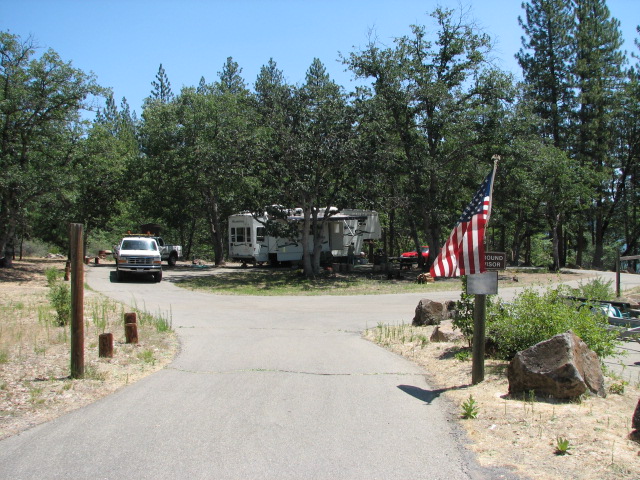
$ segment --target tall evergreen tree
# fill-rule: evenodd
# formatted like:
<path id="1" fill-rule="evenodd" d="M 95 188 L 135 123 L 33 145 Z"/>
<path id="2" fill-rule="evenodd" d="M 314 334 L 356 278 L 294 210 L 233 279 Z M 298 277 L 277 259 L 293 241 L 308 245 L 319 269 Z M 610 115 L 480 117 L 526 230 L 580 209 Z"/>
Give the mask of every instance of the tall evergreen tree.
<path id="1" fill-rule="evenodd" d="M 152 81 L 152 89 L 151 93 L 150 98 L 154 99 L 164 104 L 168 103 L 175 97 L 171 89 L 171 85 L 165 70 L 161 62 L 158 71 L 156 75 L 156 80 Z"/>
<path id="2" fill-rule="evenodd" d="M 575 30 L 575 22 L 570 0 L 532 0 L 529 4 L 522 3 L 526 16 L 524 20 L 519 16 L 518 20 L 526 35 L 522 37 L 522 47 L 516 56 L 523 71 L 525 81 L 529 88 L 529 93 L 536 106 L 535 110 L 543 120 L 541 135 L 552 139 L 554 146 L 565 149 L 569 143 L 568 134 L 573 106 L 573 75 L 571 69 L 574 62 L 574 52 L 573 37 Z"/>
<path id="3" fill-rule="evenodd" d="M 619 108 L 619 95 L 622 85 L 625 57 L 621 50 L 622 40 L 619 20 L 612 18 L 604 0 L 574 0 L 577 23 L 576 36 L 576 60 L 574 69 L 577 80 L 578 101 L 577 122 L 577 136 L 575 148 L 576 157 L 582 165 L 590 169 L 594 192 L 590 217 L 594 220 L 592 229 L 594 241 L 593 263 L 594 267 L 603 267 L 603 262 L 605 235 L 621 198 L 620 193 L 619 173 L 614 154 L 615 132 L 613 128 L 613 120 Z"/>
<path id="4" fill-rule="evenodd" d="M 242 68 L 234 61 L 232 57 L 228 57 L 222 69 L 218 74 L 218 80 L 216 83 L 217 88 L 223 93 L 238 94 L 244 94 L 248 93 L 246 83 L 242 76 Z"/>

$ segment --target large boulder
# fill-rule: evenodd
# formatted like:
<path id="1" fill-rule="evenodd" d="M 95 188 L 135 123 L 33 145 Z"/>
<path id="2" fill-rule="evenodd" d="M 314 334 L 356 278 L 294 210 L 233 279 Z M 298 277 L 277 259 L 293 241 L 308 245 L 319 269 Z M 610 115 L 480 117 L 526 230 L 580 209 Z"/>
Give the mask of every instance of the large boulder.
<path id="1" fill-rule="evenodd" d="M 442 321 L 442 320 L 450 318 L 452 309 L 455 303 L 450 301 L 444 302 L 438 302 L 427 299 L 421 299 L 415 310 L 415 315 L 412 322 L 412 326 L 439 325 Z"/>
<path id="2" fill-rule="evenodd" d="M 541 342 L 523 351 L 518 352 L 508 367 L 507 374 L 509 385 L 509 393 L 513 395 L 525 392 L 534 391 L 540 395 L 548 395 L 556 398 L 565 399 L 575 398 L 587 392 L 602 396 L 606 396 L 602 371 L 598 357 L 581 339 L 572 332 L 568 331 Z"/>

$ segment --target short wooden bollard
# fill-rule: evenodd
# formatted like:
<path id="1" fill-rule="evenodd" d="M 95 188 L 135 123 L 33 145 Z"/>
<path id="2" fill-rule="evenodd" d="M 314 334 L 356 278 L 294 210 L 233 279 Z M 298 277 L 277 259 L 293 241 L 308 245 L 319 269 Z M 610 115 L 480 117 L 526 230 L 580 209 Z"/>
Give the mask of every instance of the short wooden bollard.
<path id="1" fill-rule="evenodd" d="M 125 333 L 126 343 L 138 343 L 137 321 L 136 312 L 130 313 L 124 313 Z"/>
<path id="2" fill-rule="evenodd" d="M 125 325 L 125 333 L 126 343 L 130 344 L 132 343 L 136 344 L 138 343 L 138 339 L 137 324 L 135 323 L 128 323 L 126 324 Z"/>
<path id="3" fill-rule="evenodd" d="M 99 357 L 109 358 L 113 358 L 113 333 L 104 333 L 99 335 Z"/>

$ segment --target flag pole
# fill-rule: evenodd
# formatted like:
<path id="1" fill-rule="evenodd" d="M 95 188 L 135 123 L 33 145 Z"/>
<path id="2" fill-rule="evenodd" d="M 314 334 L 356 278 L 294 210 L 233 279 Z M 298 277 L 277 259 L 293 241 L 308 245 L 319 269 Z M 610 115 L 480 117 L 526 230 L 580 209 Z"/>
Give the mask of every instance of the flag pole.
<path id="1" fill-rule="evenodd" d="M 474 323 L 473 334 L 472 357 L 472 384 L 476 385 L 484 380 L 484 365 L 486 329 L 486 294 L 476 294 L 474 297 L 474 306 L 473 317 Z M 497 166 L 500 156 L 495 154 L 492 158 L 494 163 L 490 189 L 490 199 L 492 199 L 493 193 L 493 188 Z M 487 225 L 491 213 L 492 201 L 490 201 L 487 216 Z"/>

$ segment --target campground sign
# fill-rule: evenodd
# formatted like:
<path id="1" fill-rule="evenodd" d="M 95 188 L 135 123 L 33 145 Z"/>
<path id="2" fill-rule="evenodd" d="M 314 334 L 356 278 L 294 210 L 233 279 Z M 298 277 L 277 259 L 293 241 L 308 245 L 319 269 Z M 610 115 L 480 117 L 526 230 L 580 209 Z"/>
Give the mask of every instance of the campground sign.
<path id="1" fill-rule="evenodd" d="M 502 270 L 506 269 L 506 252 L 485 252 L 485 265 L 487 271 L 495 271 Z"/>

